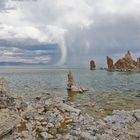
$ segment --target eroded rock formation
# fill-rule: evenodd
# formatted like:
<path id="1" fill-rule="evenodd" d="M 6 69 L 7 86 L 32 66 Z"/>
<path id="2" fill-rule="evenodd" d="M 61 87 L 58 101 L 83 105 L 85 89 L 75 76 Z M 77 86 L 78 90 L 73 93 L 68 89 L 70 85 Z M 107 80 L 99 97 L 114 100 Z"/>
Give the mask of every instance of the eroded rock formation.
<path id="1" fill-rule="evenodd" d="M 86 91 L 86 89 L 78 85 L 75 81 L 73 75 L 71 71 L 69 71 L 68 76 L 68 78 L 67 89 L 75 92 L 80 92 L 81 93 L 85 91 Z"/>
<path id="2" fill-rule="evenodd" d="M 140 70 L 140 57 L 138 58 L 137 59 L 137 68 L 139 68 Z"/>
<path id="3" fill-rule="evenodd" d="M 133 63 L 133 61 L 130 51 L 126 51 L 128 52 L 126 53 L 124 59 L 129 63 Z"/>
<path id="4" fill-rule="evenodd" d="M 114 70 L 113 59 L 107 56 L 107 61 L 108 69 L 109 71 L 113 71 Z"/>
<path id="5" fill-rule="evenodd" d="M 90 63 L 90 70 L 95 70 L 96 69 L 96 65 L 94 60 L 91 60 Z"/>
<path id="6" fill-rule="evenodd" d="M 76 83 L 74 79 L 73 75 L 71 71 L 69 71 L 68 76 L 68 82 L 67 86 L 69 87 L 73 87 L 71 86 L 76 85 Z"/>
<path id="7" fill-rule="evenodd" d="M 127 51 L 127 52 L 124 57 L 118 60 L 117 60 L 115 64 L 113 64 L 113 60 L 111 58 L 107 57 L 108 70 L 111 71 L 113 70 L 118 71 L 132 71 L 139 70 L 140 68 L 140 58 L 136 59 L 138 60 L 136 61 L 133 59 L 131 54 L 130 51 Z"/>

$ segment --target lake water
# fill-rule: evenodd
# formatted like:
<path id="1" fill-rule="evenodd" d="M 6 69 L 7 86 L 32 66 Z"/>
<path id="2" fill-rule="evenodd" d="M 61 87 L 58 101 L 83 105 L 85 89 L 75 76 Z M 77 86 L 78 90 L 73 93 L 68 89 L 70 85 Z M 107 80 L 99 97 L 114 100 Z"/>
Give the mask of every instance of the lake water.
<path id="1" fill-rule="evenodd" d="M 72 93 L 68 93 L 66 89 L 67 79 L 67 74 L 69 70 L 70 69 L 58 68 L 33 67 L 0 67 L 0 77 L 4 77 L 9 81 L 9 85 L 11 93 L 17 95 L 21 95 L 28 98 L 28 99 L 32 97 L 37 95 L 49 93 L 53 95 L 54 94 L 70 99 L 71 101 L 75 101 L 81 103 L 90 102 L 95 103 L 98 105 L 98 109 L 107 108 L 111 107 L 111 111 L 113 107 L 113 109 L 131 109 L 140 108 L 140 97 L 138 97 L 140 94 L 140 73 L 112 72 L 108 72 L 103 70 L 99 70 L 91 71 L 87 69 L 71 69 L 77 83 L 89 89 L 88 93 L 83 94 L 79 94 L 73 95 Z M 94 109 L 91 109 L 92 113 Z M 89 111 L 90 113 L 90 110 L 88 107 Z"/>

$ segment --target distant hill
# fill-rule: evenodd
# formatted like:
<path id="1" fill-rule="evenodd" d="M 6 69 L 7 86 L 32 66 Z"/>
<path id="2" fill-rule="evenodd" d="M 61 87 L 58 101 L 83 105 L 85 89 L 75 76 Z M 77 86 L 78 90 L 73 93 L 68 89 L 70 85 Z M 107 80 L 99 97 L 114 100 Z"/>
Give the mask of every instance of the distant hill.
<path id="1" fill-rule="evenodd" d="M 0 66 L 16 66 L 29 65 L 46 65 L 43 63 L 31 63 L 17 62 L 0 62 Z"/>

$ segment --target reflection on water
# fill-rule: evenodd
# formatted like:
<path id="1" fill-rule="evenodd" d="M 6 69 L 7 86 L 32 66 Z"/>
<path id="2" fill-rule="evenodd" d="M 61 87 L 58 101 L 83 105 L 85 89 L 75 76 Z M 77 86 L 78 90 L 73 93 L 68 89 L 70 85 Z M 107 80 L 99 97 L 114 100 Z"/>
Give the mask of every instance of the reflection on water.
<path id="1" fill-rule="evenodd" d="M 68 95 L 68 99 L 67 97 L 68 101 L 74 102 L 73 101 L 75 100 L 76 93 L 71 90 L 67 90 Z"/>
<path id="2" fill-rule="evenodd" d="M 36 68 L 4 68 L 6 69 L 2 68 L 0 70 L 0 77 L 5 77 L 10 83 L 11 90 L 15 93 L 19 94 L 23 94 L 25 93 L 29 94 L 41 93 L 42 91 L 51 89 L 54 90 L 54 88 L 60 89 L 64 89 L 66 88 L 67 80 L 67 74 L 69 70 L 67 69 L 56 69 Z M 74 75 L 76 80 L 79 84 L 84 86 L 91 90 L 94 90 L 100 93 L 105 92 L 116 92 L 120 94 L 134 94 L 132 95 L 139 93 L 140 89 L 140 73 L 130 73 L 112 72 L 108 72 L 101 70 L 92 71 L 85 69 L 72 69 L 72 71 Z M 63 91 L 62 94 L 63 96 Z"/>

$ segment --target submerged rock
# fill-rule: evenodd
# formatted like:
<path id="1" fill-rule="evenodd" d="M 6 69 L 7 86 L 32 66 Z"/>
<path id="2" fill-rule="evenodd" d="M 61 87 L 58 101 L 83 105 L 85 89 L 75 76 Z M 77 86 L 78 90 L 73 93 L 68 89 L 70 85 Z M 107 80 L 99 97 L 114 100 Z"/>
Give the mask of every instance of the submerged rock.
<path id="1" fill-rule="evenodd" d="M 140 97 L 140 93 L 139 93 L 135 95 L 137 96 L 135 97 Z"/>

